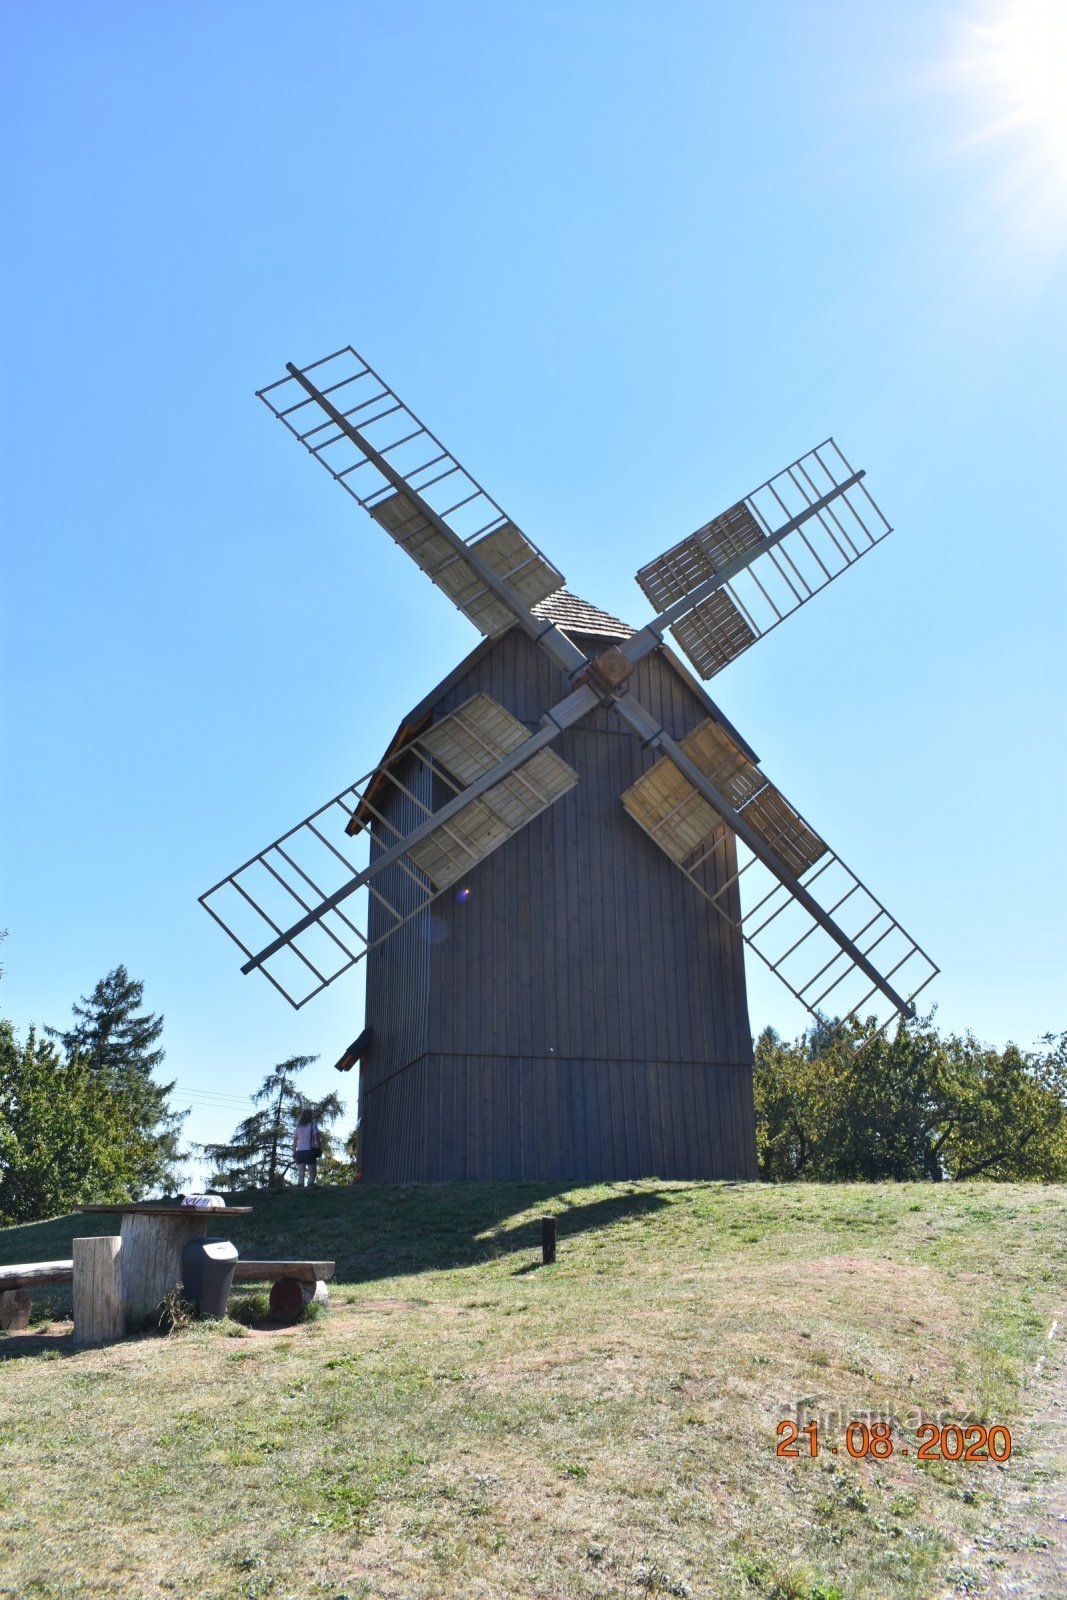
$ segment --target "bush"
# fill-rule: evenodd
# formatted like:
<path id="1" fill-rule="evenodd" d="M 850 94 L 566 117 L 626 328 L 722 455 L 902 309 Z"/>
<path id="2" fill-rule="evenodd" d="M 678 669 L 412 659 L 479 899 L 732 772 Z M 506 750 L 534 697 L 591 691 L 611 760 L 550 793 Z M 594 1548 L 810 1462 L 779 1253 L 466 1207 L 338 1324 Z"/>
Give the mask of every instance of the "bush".
<path id="1" fill-rule="evenodd" d="M 198 1320 L 196 1304 L 184 1296 L 180 1285 L 177 1285 L 165 1294 L 157 1310 L 157 1325 L 167 1335 L 181 1332 L 193 1326 Z"/>

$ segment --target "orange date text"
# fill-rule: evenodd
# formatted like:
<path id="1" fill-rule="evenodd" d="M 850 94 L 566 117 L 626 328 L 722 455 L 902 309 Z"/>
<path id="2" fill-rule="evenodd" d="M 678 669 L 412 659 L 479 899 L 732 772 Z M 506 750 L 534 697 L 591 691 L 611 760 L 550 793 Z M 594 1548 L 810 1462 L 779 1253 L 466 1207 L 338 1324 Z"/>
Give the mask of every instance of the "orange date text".
<path id="1" fill-rule="evenodd" d="M 1010 1430 L 1002 1425 L 920 1424 L 914 1441 L 906 1439 L 895 1440 L 890 1423 L 852 1421 L 844 1429 L 844 1448 L 850 1457 L 884 1460 L 894 1455 L 914 1455 L 917 1460 L 945 1460 L 984 1464 L 1007 1461 L 1013 1452 Z M 777 1427 L 778 1442 L 776 1455 L 787 1458 L 816 1457 L 824 1453 L 839 1454 L 839 1446 L 821 1444 L 816 1420 L 801 1427 L 797 1421 L 785 1419 Z"/>

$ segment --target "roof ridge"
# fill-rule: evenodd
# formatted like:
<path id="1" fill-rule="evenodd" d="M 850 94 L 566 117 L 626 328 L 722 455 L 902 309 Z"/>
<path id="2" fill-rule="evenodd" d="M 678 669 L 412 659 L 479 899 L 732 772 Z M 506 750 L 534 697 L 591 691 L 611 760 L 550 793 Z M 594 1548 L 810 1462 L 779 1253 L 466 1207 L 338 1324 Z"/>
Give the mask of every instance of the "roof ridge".
<path id="1" fill-rule="evenodd" d="M 630 637 L 636 631 L 629 624 L 576 595 L 564 586 L 531 607 L 533 614 L 557 625 L 566 631 L 622 638 Z"/>

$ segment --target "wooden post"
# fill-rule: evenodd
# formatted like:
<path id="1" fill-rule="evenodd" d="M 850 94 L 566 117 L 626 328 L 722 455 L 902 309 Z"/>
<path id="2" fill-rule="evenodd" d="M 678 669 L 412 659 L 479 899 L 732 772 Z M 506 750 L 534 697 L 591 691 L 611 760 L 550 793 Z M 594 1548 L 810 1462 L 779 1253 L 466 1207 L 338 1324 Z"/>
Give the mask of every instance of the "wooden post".
<path id="1" fill-rule="evenodd" d="M 269 1303 L 269 1313 L 272 1321 L 288 1323 L 298 1320 L 306 1306 L 313 1302 L 326 1307 L 329 1302 L 328 1285 L 324 1280 L 286 1276 L 276 1280 L 271 1289 Z"/>
<path id="2" fill-rule="evenodd" d="M 542 1252 L 543 1264 L 553 1264 L 556 1259 L 556 1217 L 543 1217 L 542 1222 Z"/>
<path id="3" fill-rule="evenodd" d="M 287 1324 L 296 1322 L 302 1314 L 307 1301 L 304 1292 L 305 1285 L 295 1278 L 287 1277 L 276 1280 L 272 1287 L 269 1300 L 269 1314 L 273 1321 Z"/>
<path id="4" fill-rule="evenodd" d="M 22 1331 L 28 1327 L 31 1308 L 31 1300 L 29 1290 L 23 1287 L 0 1291 L 0 1330 L 9 1331 Z"/>
<path id="5" fill-rule="evenodd" d="M 74 1344 L 78 1346 L 99 1345 L 121 1339 L 125 1332 L 122 1286 L 121 1242 L 120 1236 L 95 1236 L 73 1239 L 73 1280 Z"/>
<path id="6" fill-rule="evenodd" d="M 135 1331 L 154 1321 L 158 1307 L 165 1294 L 182 1283 L 182 1257 L 185 1245 L 193 1238 L 207 1236 L 210 1220 L 225 1216 L 223 1211 L 186 1208 L 173 1214 L 125 1212 L 121 1221 L 123 1297 L 128 1330 Z"/>

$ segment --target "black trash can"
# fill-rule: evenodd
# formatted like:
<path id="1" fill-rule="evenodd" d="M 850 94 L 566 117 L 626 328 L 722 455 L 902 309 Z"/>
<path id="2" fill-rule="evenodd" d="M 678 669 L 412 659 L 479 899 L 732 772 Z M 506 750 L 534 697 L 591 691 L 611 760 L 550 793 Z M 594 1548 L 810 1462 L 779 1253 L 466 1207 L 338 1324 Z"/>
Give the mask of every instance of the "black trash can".
<path id="1" fill-rule="evenodd" d="M 186 1298 L 196 1303 L 199 1317 L 221 1319 L 225 1317 L 238 1254 L 237 1248 L 228 1240 L 202 1237 L 188 1241 L 182 1255 L 183 1291 Z"/>

